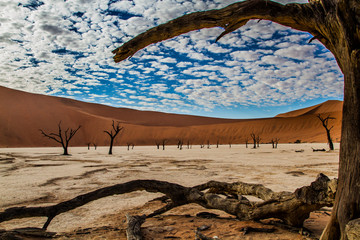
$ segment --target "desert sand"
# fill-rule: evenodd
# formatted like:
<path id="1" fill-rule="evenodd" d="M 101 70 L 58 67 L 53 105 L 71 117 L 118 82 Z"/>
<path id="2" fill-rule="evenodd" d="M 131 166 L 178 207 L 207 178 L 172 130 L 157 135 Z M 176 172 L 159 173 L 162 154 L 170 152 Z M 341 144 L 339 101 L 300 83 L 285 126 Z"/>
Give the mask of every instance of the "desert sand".
<path id="1" fill-rule="evenodd" d="M 270 144 L 262 144 L 259 149 L 245 148 L 245 145 L 220 145 L 218 149 L 214 144 L 208 149 L 195 145 L 190 149 L 179 150 L 176 146 L 167 146 L 165 151 L 157 150 L 155 146 L 138 146 L 128 151 L 126 147 L 115 147 L 112 156 L 107 155 L 108 147 L 102 147 L 87 149 L 87 147 L 69 147 L 70 156 L 61 156 L 62 148 L 0 148 L 0 211 L 17 206 L 40 206 L 51 205 L 99 188 L 138 179 L 152 179 L 168 181 L 186 186 L 192 186 L 212 180 L 231 182 L 239 181 L 262 184 L 276 191 L 292 191 L 314 181 L 318 173 L 325 173 L 330 179 L 337 178 L 339 145 L 335 144 L 335 150 L 330 152 L 313 152 L 311 148 L 327 148 L 326 143 L 307 143 L 305 144 L 279 144 L 278 149 L 273 149 Z M 194 239 L 194 231 L 197 227 L 206 225 L 211 227 L 202 233 L 209 237 L 217 236 L 221 239 L 310 239 L 306 236 L 275 226 L 264 225 L 263 223 L 239 221 L 224 213 L 205 209 L 191 204 L 171 210 L 160 217 L 147 219 L 142 229 L 146 239 Z M 126 239 L 125 230 L 125 214 L 148 214 L 162 206 L 160 201 L 148 202 L 162 194 L 138 191 L 131 193 L 109 197 L 95 201 L 54 218 L 47 231 L 57 232 L 60 239 Z M 325 226 L 331 209 L 323 209 L 312 214 L 304 226 L 313 232 L 313 236 L 318 237 Z M 25 227 L 42 227 L 46 218 L 28 218 L 0 223 L 0 229 L 11 229 Z M 276 228 L 275 233 L 250 233 L 242 236 L 242 229 L 246 226 Z M 208 219 L 196 217 L 197 213 L 205 211 L 220 214 L 220 218 Z M 294 152 L 303 148 L 304 152 Z"/>
<path id="2" fill-rule="evenodd" d="M 185 144 L 189 141 L 193 144 L 206 144 L 208 140 L 214 145 L 218 140 L 221 144 L 236 143 L 244 143 L 251 133 L 259 135 L 264 143 L 269 142 L 274 138 L 279 138 L 281 143 L 292 143 L 298 140 L 305 142 L 327 142 L 325 130 L 317 117 L 318 113 L 324 116 L 330 115 L 336 119 L 329 121 L 333 128 L 331 132 L 333 141 L 339 142 L 341 137 L 342 101 L 330 101 L 303 109 L 277 115 L 272 118 L 258 119 L 226 119 L 174 114 L 111 107 L 98 104 L 89 103 L 63 98 L 34 94 L 10 89 L 0 86 L 0 147 L 58 147 L 57 143 L 42 136 L 39 129 L 49 132 L 58 132 L 57 125 L 61 121 L 63 130 L 70 128 L 76 128 L 81 125 L 80 129 L 71 141 L 70 146 L 85 146 L 89 143 L 94 143 L 98 146 L 107 146 L 110 140 L 103 130 L 110 130 L 112 121 L 120 122 L 124 129 L 115 140 L 115 145 L 125 145 L 130 142 L 137 146 L 144 145 L 154 145 L 156 141 L 167 139 L 168 144 L 177 144 L 178 140 L 183 140 Z"/>

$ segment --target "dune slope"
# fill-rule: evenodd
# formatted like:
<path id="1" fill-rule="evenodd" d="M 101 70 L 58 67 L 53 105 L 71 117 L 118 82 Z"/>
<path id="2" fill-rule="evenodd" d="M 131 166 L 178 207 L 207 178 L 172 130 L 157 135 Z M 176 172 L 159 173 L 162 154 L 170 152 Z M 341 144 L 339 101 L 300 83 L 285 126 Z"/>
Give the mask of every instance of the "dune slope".
<path id="1" fill-rule="evenodd" d="M 61 121 L 63 129 L 82 126 L 71 142 L 71 146 L 83 146 L 89 143 L 94 143 L 100 146 L 109 144 L 109 139 L 103 130 L 110 130 L 113 120 L 121 122 L 125 129 L 115 142 L 116 145 L 125 145 L 131 143 L 138 145 L 153 145 L 158 141 L 166 139 L 168 144 L 177 144 L 178 140 L 183 140 L 185 144 L 208 144 L 214 144 L 243 143 L 250 138 L 250 132 L 261 136 L 262 142 L 269 142 L 273 138 L 279 138 L 282 143 L 293 142 L 299 139 L 303 142 L 326 142 L 326 135 L 320 121 L 316 118 L 317 114 L 330 115 L 337 118 L 330 123 L 334 126 L 332 133 L 334 141 L 339 141 L 342 115 L 342 101 L 329 101 L 315 106 L 278 115 L 274 118 L 260 119 L 226 119 L 164 113 L 148 111 L 141 111 L 124 108 L 117 108 L 63 98 L 28 93 L 10 89 L 0 86 L 0 147 L 36 147 L 59 146 L 56 142 L 49 140 L 41 135 L 39 129 L 49 132 L 57 132 L 57 124 Z"/>

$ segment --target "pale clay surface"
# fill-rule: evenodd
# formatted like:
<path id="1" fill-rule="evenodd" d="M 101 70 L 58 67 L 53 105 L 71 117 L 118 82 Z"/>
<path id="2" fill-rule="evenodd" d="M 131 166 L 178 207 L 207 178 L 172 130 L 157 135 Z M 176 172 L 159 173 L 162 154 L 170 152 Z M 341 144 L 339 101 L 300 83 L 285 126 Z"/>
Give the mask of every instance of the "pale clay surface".
<path id="1" fill-rule="evenodd" d="M 217 147 L 213 144 L 210 149 L 193 146 L 189 150 L 185 145 L 182 151 L 175 146 L 167 146 L 165 151 L 157 150 L 155 146 L 137 147 L 127 152 L 127 147 L 114 147 L 112 156 L 107 155 L 108 147 L 98 147 L 97 151 L 93 147 L 89 150 L 85 147 L 69 147 L 70 156 L 61 156 L 62 148 L 0 148 L 0 212 L 9 207 L 22 206 L 30 206 L 51 205 L 102 187 L 138 179 L 152 179 L 168 181 L 186 186 L 192 186 L 212 180 L 231 182 L 240 181 L 252 183 L 260 183 L 276 191 L 293 191 L 297 188 L 309 184 L 314 181 L 318 173 L 322 172 L 332 179 L 337 177 L 339 145 L 335 145 L 336 150 L 332 152 L 313 152 L 311 148 L 328 148 L 325 143 L 307 144 L 279 144 L 278 149 L 272 149 L 271 144 L 262 144 L 259 149 L 245 148 L 245 145 L 233 145 L 231 149 L 227 144 Z M 79 228 L 102 226 L 101 218 L 107 215 L 131 208 L 141 206 L 148 201 L 162 195 L 140 191 L 127 194 L 109 197 L 95 201 L 67 213 L 62 214 L 54 218 L 48 229 L 50 231 L 59 231 L 64 232 Z M 17 227 L 41 227 L 45 221 L 44 217 L 16 220 L 0 223 L 0 228 L 10 229 Z M 303 148 L 304 152 L 294 152 Z"/>

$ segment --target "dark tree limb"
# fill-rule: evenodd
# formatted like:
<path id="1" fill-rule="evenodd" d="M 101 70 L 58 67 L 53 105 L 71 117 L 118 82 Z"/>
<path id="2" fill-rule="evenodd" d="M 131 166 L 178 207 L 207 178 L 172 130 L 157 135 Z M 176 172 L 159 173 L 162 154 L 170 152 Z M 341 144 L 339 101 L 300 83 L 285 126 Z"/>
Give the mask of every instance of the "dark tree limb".
<path id="1" fill-rule="evenodd" d="M 239 182 L 230 184 L 213 181 L 191 188 L 168 182 L 153 180 L 137 180 L 102 188 L 76 197 L 72 199 L 52 206 L 40 207 L 20 207 L 10 208 L 0 213 L 0 222 L 6 221 L 19 218 L 48 216 L 48 219 L 43 228 L 46 229 L 54 217 L 60 214 L 74 209 L 92 201 L 108 196 L 127 193 L 140 190 L 145 190 L 149 192 L 160 192 L 166 195 L 172 201 L 167 205 L 147 217 L 151 217 L 165 212 L 175 207 L 191 203 L 195 203 L 209 209 L 218 209 L 235 216 L 239 219 L 244 220 L 257 220 L 269 218 L 278 218 L 292 226 L 301 226 L 304 220 L 309 217 L 310 212 L 319 209 L 324 206 L 331 206 L 333 202 L 336 189 L 336 180 L 330 180 L 324 174 L 320 174 L 317 178 L 310 186 L 306 186 L 298 189 L 293 193 L 282 192 L 280 193 L 275 193 L 269 189 L 259 184 L 250 184 Z M 231 199 L 224 198 L 211 192 L 230 192 L 240 195 L 253 195 L 265 200 L 262 202 L 254 202 Z M 212 190 L 208 192 L 202 192 L 208 189 Z"/>
<path id="2" fill-rule="evenodd" d="M 115 137 L 116 137 L 123 128 L 124 127 L 120 127 L 120 122 L 117 122 L 116 127 L 115 124 L 114 119 L 112 122 L 112 130 L 109 131 L 105 130 L 104 132 L 109 135 L 110 139 L 110 143 L 109 150 L 108 154 L 111 155 L 112 155 L 112 151 Z M 129 148 L 129 145 L 128 146 Z"/>
<path id="3" fill-rule="evenodd" d="M 139 216 L 133 216 L 126 214 L 127 224 L 127 231 L 126 229 L 127 239 L 130 240 L 142 240 L 141 227 L 141 226 L 145 221 L 146 217 L 145 215 Z"/>
<path id="4" fill-rule="evenodd" d="M 48 133 L 50 134 L 45 133 L 42 129 L 39 129 L 42 135 L 61 144 L 64 150 L 63 156 L 64 155 L 68 155 L 68 148 L 70 140 L 71 140 L 76 133 L 81 127 L 81 125 L 77 126 L 79 127 L 75 129 L 71 129 L 67 128 L 63 135 L 61 127 L 61 120 L 58 124 L 58 133 Z M 70 133 L 69 131 L 70 129 Z"/>
<path id="5" fill-rule="evenodd" d="M 320 24 L 318 20 L 312 13 L 312 7 L 308 4 L 290 4 L 284 5 L 268 0 L 251 0 L 234 3 L 222 9 L 191 13 L 175 19 L 151 29 L 139 35 L 113 51 L 115 62 L 119 62 L 133 55 L 138 51 L 151 44 L 156 43 L 195 30 L 206 28 L 220 27 L 226 30 L 216 39 L 218 40 L 225 35 L 233 31 L 246 24 L 249 19 L 257 19 L 270 20 L 295 29 L 312 33 L 316 32 L 316 25 Z"/>
<path id="6" fill-rule="evenodd" d="M 325 129 L 326 130 L 327 138 L 330 150 L 334 150 L 334 147 L 333 142 L 331 136 L 331 130 L 333 127 L 332 125 L 330 128 L 329 124 L 329 120 L 334 120 L 335 118 L 328 115 L 325 117 L 321 116 L 321 114 L 318 114 L 317 117 L 322 123 L 322 125 Z"/>

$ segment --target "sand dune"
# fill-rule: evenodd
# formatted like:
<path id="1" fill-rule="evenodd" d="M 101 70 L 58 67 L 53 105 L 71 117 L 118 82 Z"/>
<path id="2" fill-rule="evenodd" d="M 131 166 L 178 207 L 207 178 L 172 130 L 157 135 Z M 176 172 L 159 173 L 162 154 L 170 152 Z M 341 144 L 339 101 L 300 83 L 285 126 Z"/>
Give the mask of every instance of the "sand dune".
<path id="1" fill-rule="evenodd" d="M 137 145 L 154 145 L 155 141 L 167 139 L 169 144 L 176 144 L 179 139 L 183 140 L 186 145 L 188 141 L 192 144 L 210 143 L 215 145 L 218 140 L 221 144 L 236 143 L 244 143 L 245 139 L 250 137 L 250 133 L 254 132 L 260 136 L 263 142 L 269 142 L 273 138 L 280 138 L 280 142 L 284 143 L 293 142 L 299 139 L 303 142 L 326 142 L 326 134 L 320 122 L 316 117 L 317 114 L 329 114 L 337 119 L 331 121 L 334 126 L 332 133 L 334 141 L 339 141 L 342 115 L 342 101 L 330 101 L 314 106 L 278 115 L 274 118 L 260 119 L 226 119 L 164 113 L 111 107 L 98 104 L 87 103 L 69 99 L 35 94 L 27 93 L 2 87 L 0 87 L 0 147 L 32 147 L 57 146 L 56 142 L 51 141 L 41 135 L 39 129 L 56 132 L 58 122 L 62 121 L 63 128 L 82 126 L 77 135 L 72 139 L 71 146 L 83 146 L 90 142 L 99 145 L 107 145 L 109 141 L 108 136 L 102 131 L 111 129 L 112 120 L 121 122 L 124 127 L 122 135 L 116 139 L 115 145 L 124 145 L 131 142 Z"/>

